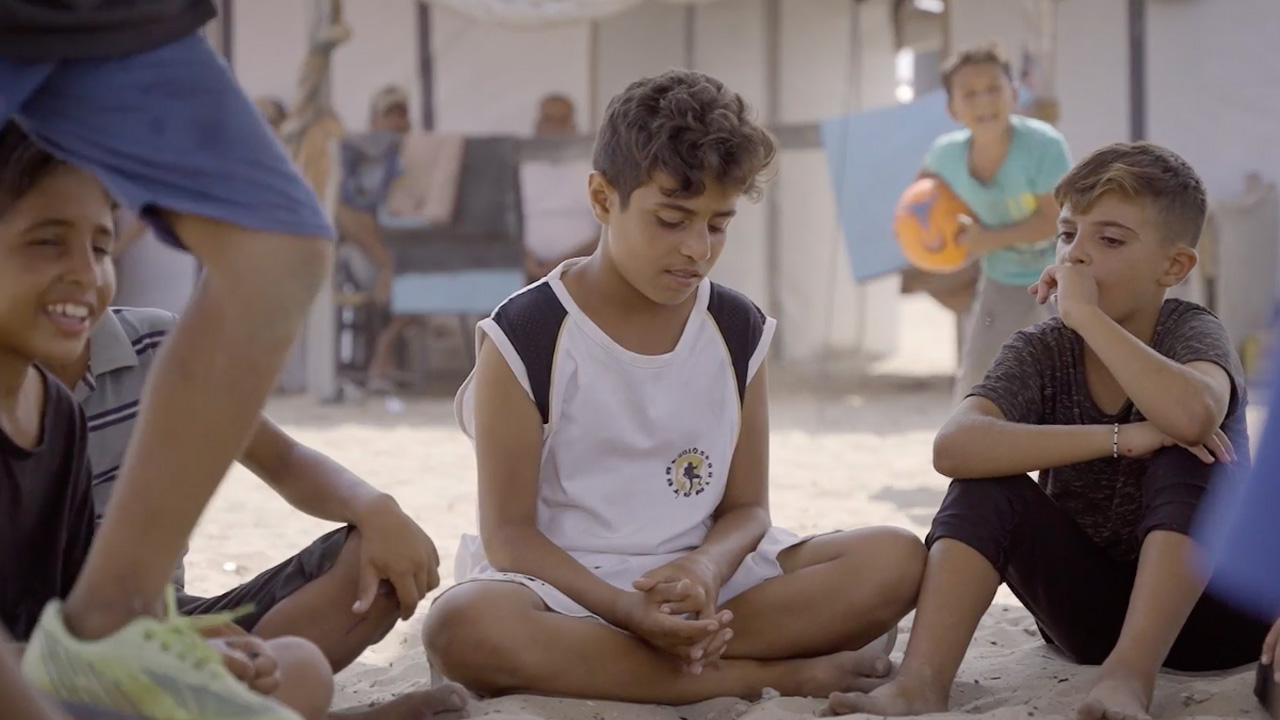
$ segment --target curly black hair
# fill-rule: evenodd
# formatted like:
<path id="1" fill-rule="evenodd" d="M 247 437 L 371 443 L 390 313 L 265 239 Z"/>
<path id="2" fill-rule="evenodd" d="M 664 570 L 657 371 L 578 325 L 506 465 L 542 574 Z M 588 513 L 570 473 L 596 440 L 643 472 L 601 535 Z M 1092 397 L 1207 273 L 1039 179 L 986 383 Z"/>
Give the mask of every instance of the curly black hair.
<path id="1" fill-rule="evenodd" d="M 708 180 L 740 192 L 749 199 L 757 199 L 762 191 L 765 171 L 771 167 L 777 152 L 776 142 L 769 132 L 755 121 L 753 111 L 743 98 L 712 76 L 689 70 L 671 70 L 661 75 L 635 81 L 610 101 L 595 144 L 593 165 L 618 192 L 625 210 L 632 193 L 661 171 L 677 182 L 676 197 L 696 197 L 704 192 Z"/>

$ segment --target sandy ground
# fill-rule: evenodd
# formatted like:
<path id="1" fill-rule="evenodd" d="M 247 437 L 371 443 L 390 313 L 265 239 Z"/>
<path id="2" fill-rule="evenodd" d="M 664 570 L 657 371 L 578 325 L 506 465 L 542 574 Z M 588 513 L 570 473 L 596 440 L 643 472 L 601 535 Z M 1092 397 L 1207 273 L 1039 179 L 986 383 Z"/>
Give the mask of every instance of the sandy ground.
<path id="1" fill-rule="evenodd" d="M 924 298 L 908 298 L 903 315 L 906 331 L 897 356 L 876 364 L 868 378 L 840 383 L 820 396 L 793 383 L 775 382 L 771 452 L 774 521 L 803 533 L 881 524 L 901 525 L 923 536 L 948 484 L 930 466 L 931 439 L 948 412 L 950 371 L 954 364 L 954 329 L 947 316 Z M 452 561 L 460 534 L 475 531 L 474 460 L 470 445 L 453 424 L 450 400 L 410 401 L 406 406 L 389 408 L 380 402 L 326 408 L 306 399 L 291 398 L 274 401 L 269 413 L 299 440 L 324 451 L 393 496 L 430 533 L 440 549 L 444 585 L 452 581 Z M 953 712 L 936 718 L 980 717 L 992 720 L 1071 717 L 1088 686 L 1092 670 L 1065 664 L 1042 644 L 1029 615 L 1004 588 L 983 621 L 952 693 Z M 220 490 L 197 532 L 188 561 L 188 584 L 191 591 L 214 593 L 237 584 L 297 551 L 330 526 L 290 510 L 285 503 L 243 469 L 238 467 Z M 472 717 L 586 720 L 714 720 L 812 717 L 823 703 L 811 699 L 777 698 L 753 704 L 729 698 L 680 709 L 517 696 L 472 704 Z M 402 624 L 339 677 L 338 708 L 386 698 L 429 682 L 430 672 L 419 644 L 419 629 L 429 604 L 425 601 L 412 621 Z M 1153 710 L 1157 718 L 1264 718 L 1251 696 L 1252 670 L 1211 676 L 1161 678 Z"/>

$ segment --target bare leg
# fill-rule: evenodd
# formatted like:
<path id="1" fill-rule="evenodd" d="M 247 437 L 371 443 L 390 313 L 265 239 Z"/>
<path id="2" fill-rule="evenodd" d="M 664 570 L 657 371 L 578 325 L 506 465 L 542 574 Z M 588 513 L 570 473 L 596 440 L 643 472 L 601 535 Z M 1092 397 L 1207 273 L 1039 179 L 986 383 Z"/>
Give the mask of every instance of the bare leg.
<path id="1" fill-rule="evenodd" d="M 724 606 L 734 612 L 733 637 L 725 658 L 696 675 L 683 672 L 679 662 L 636 638 L 594 620 L 567 617 L 550 612 L 533 592 L 517 584 L 477 583 L 457 587 L 438 600 L 428 617 L 424 640 L 433 663 L 450 677 L 482 693 L 528 692 L 635 702 L 686 704 L 720 696 L 757 697 L 766 687 L 793 696 L 825 696 L 832 691 L 874 687 L 891 670 L 888 659 L 879 647 L 855 652 L 890 629 L 914 604 L 925 554 L 920 540 L 908 532 L 890 528 L 875 528 L 825 536 L 785 551 L 779 558 L 784 574 L 743 593 Z"/>
<path id="2" fill-rule="evenodd" d="M 1177 532 L 1155 531 L 1148 534 L 1142 546 L 1135 583 L 1121 633 L 1115 647 L 1101 667 L 1094 685 L 1078 712 L 1080 720 L 1138 720 L 1147 718 L 1157 674 L 1203 590 L 1203 582 L 1194 571 L 1197 550 L 1191 538 Z"/>
<path id="3" fill-rule="evenodd" d="M 64 608 L 68 629 L 85 639 L 109 636 L 139 614 L 155 612 L 167 582 L 202 511 L 234 459 L 243 448 L 302 324 L 313 298 L 329 272 L 331 245 L 323 239 L 255 233 L 198 217 L 174 217 L 175 231 L 203 264 L 205 273 L 190 305 L 162 349 L 144 391 L 136 431 L 126 453 L 112 501 L 83 570 Z"/>
<path id="4" fill-rule="evenodd" d="M 519 584 L 496 582 L 476 582 L 453 588 L 435 602 L 424 627 L 424 640 L 431 663 L 446 676 L 479 693 L 494 695 L 520 692 L 643 703 L 688 704 L 723 696 L 757 698 L 766 687 L 788 695 L 820 697 L 837 690 L 859 688 L 862 678 L 874 671 L 857 653 L 849 652 L 811 659 L 775 661 L 725 660 L 696 676 L 683 672 L 678 661 L 634 637 L 593 619 L 568 617 L 549 611 L 535 593 Z"/>
<path id="5" fill-rule="evenodd" d="M 990 604 L 1001 581 L 994 567 L 972 547 L 951 539 L 942 539 L 935 543 L 930 551 L 913 627 L 898 677 L 869 694 L 831 695 L 830 709 L 839 714 L 865 713 L 882 716 L 907 716 L 942 712 L 947 709 L 951 687 L 978 624 Z"/>
<path id="6" fill-rule="evenodd" d="M 436 714 L 459 711 L 466 706 L 467 696 L 464 690 L 456 685 L 450 684 L 424 691 L 409 693 L 384 704 L 360 710 L 331 714 L 329 709 L 334 695 L 334 679 L 328 660 L 315 645 L 305 639 L 297 637 L 283 637 L 270 640 L 266 644 L 279 667 L 280 685 L 273 697 L 295 710 L 307 720 L 324 720 L 331 717 L 352 720 L 428 720 Z"/>
<path id="7" fill-rule="evenodd" d="M 408 315 L 394 315 L 388 324 L 380 333 L 375 343 L 374 354 L 370 361 L 368 374 L 370 389 L 379 389 L 383 386 L 388 386 L 393 382 L 391 378 L 394 366 L 394 356 L 395 344 L 405 330 L 421 320 L 418 316 Z"/>
<path id="8" fill-rule="evenodd" d="M 748 590 L 725 605 L 735 616 L 730 626 L 735 634 L 726 651 L 726 657 L 768 660 L 823 655 L 843 650 L 859 650 L 886 633 L 914 607 L 918 595 L 926 554 L 922 543 L 914 534 L 898 528 L 882 527 L 863 529 L 822 536 L 784 551 L 778 558 L 785 574 Z M 882 647 L 868 648 L 882 663 L 885 675 L 890 669 Z"/>
<path id="9" fill-rule="evenodd" d="M 359 615 L 352 612 L 359 581 L 360 535 L 353 527 L 333 567 L 326 573 L 283 600 L 269 611 L 253 629 L 254 634 L 265 639 L 297 635 L 312 642 L 326 655 L 335 673 L 353 663 L 365 649 L 381 640 L 394 627 L 399 615 L 399 606 L 394 596 L 380 593 L 369 611 Z"/>

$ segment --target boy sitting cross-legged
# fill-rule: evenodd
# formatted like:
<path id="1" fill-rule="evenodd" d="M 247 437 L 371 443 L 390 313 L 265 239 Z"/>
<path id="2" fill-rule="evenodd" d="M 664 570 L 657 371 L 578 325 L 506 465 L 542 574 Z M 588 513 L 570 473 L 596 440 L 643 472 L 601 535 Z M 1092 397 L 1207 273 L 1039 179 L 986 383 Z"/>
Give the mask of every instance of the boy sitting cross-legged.
<path id="1" fill-rule="evenodd" d="M 1006 583 L 1037 620 L 1043 636 L 1073 661 L 1102 667 L 1078 714 L 1091 720 L 1126 720 L 1146 717 L 1160 667 L 1197 672 L 1232 668 L 1255 660 L 1268 628 L 1202 594 L 1205 578 L 1195 571 L 1197 548 L 1187 534 L 1203 494 L 1214 473 L 1248 466 L 1245 388 L 1239 361 L 1220 321 L 1200 305 L 1164 298 L 1197 264 L 1195 249 L 1206 215 L 1205 189 L 1194 170 L 1175 153 L 1150 143 L 1108 145 L 1077 165 L 1056 187 L 1060 213 L 1056 261 L 1030 289 L 1041 303 L 1054 302 L 1060 316 L 1013 335 L 987 374 L 941 429 L 934 444 L 934 465 L 953 480 L 928 537 L 930 553 L 912 634 L 898 678 L 868 695 L 833 695 L 833 710 L 881 715 L 913 715 L 946 710 L 950 689 L 977 625 L 1001 582 Z M 1027 473 L 1039 471 L 1038 485 Z"/>
<path id="2" fill-rule="evenodd" d="M 459 422 L 477 446 L 480 536 L 463 539 L 455 586 L 439 597 L 429 614 L 424 638 L 432 666 L 478 693 L 531 693 L 682 705 L 720 696 L 758 697 L 767 686 L 789 695 L 816 696 L 865 686 L 890 670 L 880 639 L 915 603 L 924 552 L 918 537 L 897 528 L 871 528 L 804 538 L 772 525 L 769 508 L 769 426 L 765 359 L 775 324 L 746 297 L 706 278 L 721 253 L 740 196 L 751 196 L 774 155 L 774 141 L 751 118 L 744 100 L 713 78 L 696 72 L 676 71 L 635 82 L 611 101 L 600 132 L 586 198 L 606 232 L 592 257 L 569 260 L 508 300 L 478 326 L 478 366 L 458 394 Z"/>

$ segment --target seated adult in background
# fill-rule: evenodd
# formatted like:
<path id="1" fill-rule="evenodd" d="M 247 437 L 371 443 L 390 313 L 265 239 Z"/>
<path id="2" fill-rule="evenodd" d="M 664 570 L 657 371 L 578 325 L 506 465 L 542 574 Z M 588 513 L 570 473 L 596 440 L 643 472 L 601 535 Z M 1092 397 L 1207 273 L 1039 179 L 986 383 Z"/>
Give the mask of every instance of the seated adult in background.
<path id="1" fill-rule="evenodd" d="M 371 101 L 369 133 L 344 144 L 343 179 L 334 218 L 340 240 L 337 256 L 337 266 L 363 291 L 372 292 L 376 301 L 385 306 L 389 301 L 392 273 L 390 257 L 380 235 L 376 214 L 377 208 L 385 198 L 392 176 L 392 160 L 398 148 L 400 139 L 412 129 L 408 114 L 408 98 L 403 88 L 389 84 L 376 93 Z"/>
<path id="2" fill-rule="evenodd" d="M 541 160 L 522 163 L 520 170 L 525 246 L 525 271 L 529 283 L 541 279 L 567 259 L 592 255 L 599 240 L 600 226 L 592 213 L 583 191 L 591 171 L 590 163 L 584 158 L 580 160 Z M 534 137 L 543 138 L 572 137 L 578 134 L 574 105 L 567 96 L 552 93 L 542 99 Z"/>

